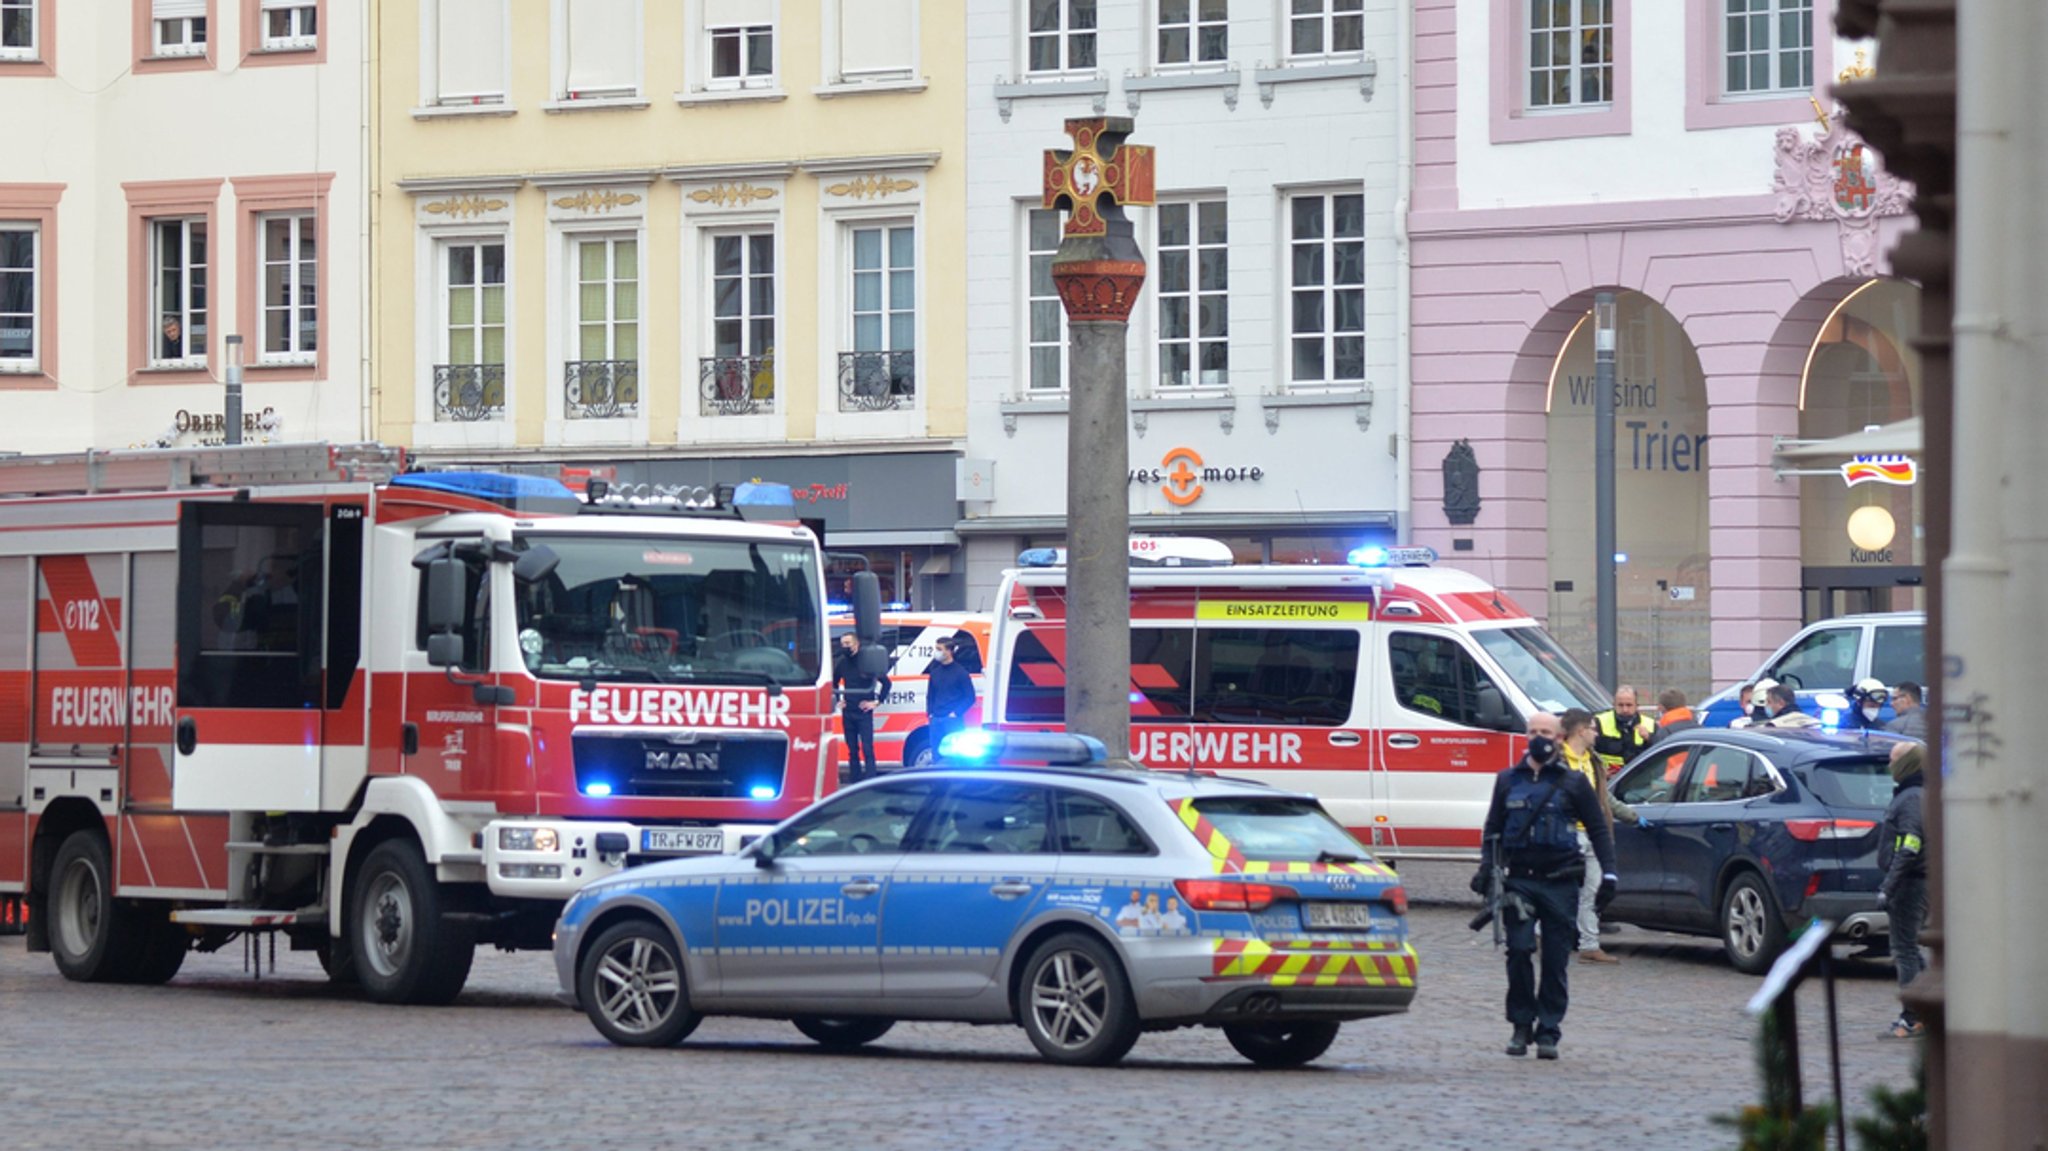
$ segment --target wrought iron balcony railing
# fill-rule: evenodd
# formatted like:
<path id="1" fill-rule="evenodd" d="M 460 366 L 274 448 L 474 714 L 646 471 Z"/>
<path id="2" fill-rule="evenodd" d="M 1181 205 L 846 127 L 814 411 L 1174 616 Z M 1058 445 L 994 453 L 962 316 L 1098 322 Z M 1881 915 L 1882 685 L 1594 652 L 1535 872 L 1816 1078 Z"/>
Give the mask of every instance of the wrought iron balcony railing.
<path id="1" fill-rule="evenodd" d="M 569 361 L 565 365 L 564 413 L 567 419 L 629 418 L 639 415 L 639 396 L 638 361 L 624 360 Z"/>
<path id="2" fill-rule="evenodd" d="M 914 403 L 916 371 L 914 350 L 843 352 L 839 354 L 839 381 L 840 411 L 872 411 L 895 410 L 909 407 Z"/>
<path id="3" fill-rule="evenodd" d="M 501 364 L 478 364 L 474 365 L 435 365 L 434 370 L 434 419 L 438 422 L 475 422 L 501 420 L 505 415 L 505 366 Z"/>
<path id="4" fill-rule="evenodd" d="M 704 416 L 739 415 L 769 413 L 775 411 L 775 371 L 773 352 L 764 355 L 709 357 L 700 359 L 700 381 L 701 411 Z"/>

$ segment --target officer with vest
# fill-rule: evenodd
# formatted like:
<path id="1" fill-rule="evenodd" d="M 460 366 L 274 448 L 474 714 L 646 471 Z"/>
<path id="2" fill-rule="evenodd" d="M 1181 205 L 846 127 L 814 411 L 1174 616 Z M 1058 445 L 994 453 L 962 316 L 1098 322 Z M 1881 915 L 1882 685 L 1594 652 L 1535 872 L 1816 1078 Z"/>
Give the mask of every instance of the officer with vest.
<path id="1" fill-rule="evenodd" d="M 1924 774 L 1922 744 L 1900 741 L 1890 751 L 1890 769 L 1896 789 L 1884 817 L 1880 833 L 1878 865 L 1885 873 L 1879 888 L 1879 897 L 1889 916 L 1890 945 L 1901 990 L 1913 982 L 1924 966 L 1918 938 L 1928 910 L 1926 846 L 1923 816 Z M 1906 1040 L 1922 1034 L 1925 1026 L 1908 1007 L 1902 1006 L 1900 1015 L 1881 1036 Z"/>
<path id="2" fill-rule="evenodd" d="M 1656 733 L 1656 722 L 1639 711 L 1636 688 L 1625 684 L 1617 688 L 1614 694 L 1614 707 L 1596 715 L 1597 733 L 1594 750 L 1607 775 L 1613 775 L 1629 759 L 1649 743 Z"/>
<path id="3" fill-rule="evenodd" d="M 1505 1013 L 1514 1031 L 1505 1053 L 1523 1057 L 1533 1038 L 1539 1059 L 1556 1059 L 1568 998 L 1568 966 L 1576 946 L 1578 897 L 1585 866 L 1575 825 L 1584 825 L 1601 872 L 1597 903 L 1602 909 L 1613 898 L 1616 882 L 1612 837 L 1604 810 L 1585 777 L 1567 766 L 1562 755 L 1562 725 L 1557 716 L 1542 712 L 1530 718 L 1528 754 L 1497 777 L 1484 829 L 1482 865 L 1472 885 L 1476 892 L 1490 891 L 1495 866 L 1503 868 L 1499 913 L 1506 935 L 1508 988 Z M 1540 985 L 1535 967 L 1539 933 L 1542 953 Z"/>

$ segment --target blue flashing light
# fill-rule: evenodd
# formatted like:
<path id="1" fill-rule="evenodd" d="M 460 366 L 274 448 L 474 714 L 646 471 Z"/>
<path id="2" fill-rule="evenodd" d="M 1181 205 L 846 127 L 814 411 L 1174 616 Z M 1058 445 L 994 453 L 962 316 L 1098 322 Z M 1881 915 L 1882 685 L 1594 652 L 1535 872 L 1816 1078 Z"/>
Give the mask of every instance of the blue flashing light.
<path id="1" fill-rule="evenodd" d="M 1085 735 L 1053 732 L 997 732 L 976 728 L 947 735 L 941 742 L 938 755 L 942 761 L 962 765 L 990 765 L 1006 762 L 1075 766 L 1101 764 L 1107 760 L 1107 750 L 1100 740 Z"/>
<path id="2" fill-rule="evenodd" d="M 1388 549 L 1378 546 L 1364 546 L 1350 550 L 1346 559 L 1352 566 L 1369 567 L 1385 566 L 1388 561 Z"/>
<path id="3" fill-rule="evenodd" d="M 837 602 L 828 602 L 826 606 L 829 615 L 842 615 L 851 614 L 852 609 L 850 604 Z"/>
<path id="4" fill-rule="evenodd" d="M 581 507 L 580 501 L 564 484 L 550 477 L 507 473 L 457 471 L 407 473 L 390 479 L 389 487 L 449 494 L 497 504 L 515 512 L 551 512 L 572 514 Z"/>
<path id="5" fill-rule="evenodd" d="M 1026 549 L 1019 553 L 1018 562 L 1021 567 L 1052 567 L 1063 566 L 1065 561 L 1064 549 L 1060 548 L 1042 547 Z"/>
<path id="6" fill-rule="evenodd" d="M 594 798 L 606 798 L 612 794 L 612 784 L 602 781 L 593 781 L 585 785 L 584 790 L 585 795 Z"/>
<path id="7" fill-rule="evenodd" d="M 1129 702 L 1136 704 L 1144 702 L 1146 698 L 1142 692 L 1134 691 L 1129 694 Z"/>
<path id="8" fill-rule="evenodd" d="M 789 484 L 761 481 L 750 481 L 737 484 L 733 490 L 732 502 L 734 507 L 760 507 L 791 508 L 794 502 L 792 488 Z"/>
<path id="9" fill-rule="evenodd" d="M 1613 562 L 1617 565 L 1625 565 L 1629 560 L 1628 553 L 1617 551 L 1613 557 Z"/>
<path id="10" fill-rule="evenodd" d="M 957 763 L 973 763 L 984 762 L 1001 745 L 996 734 L 981 728 L 971 728 L 949 734 L 942 739 L 938 751 L 940 758 Z"/>
<path id="11" fill-rule="evenodd" d="M 765 785 L 755 785 L 749 791 L 750 798 L 757 800 L 771 800 L 777 797 L 777 790 L 773 786 Z"/>
<path id="12" fill-rule="evenodd" d="M 1353 566 L 1372 568 L 1383 567 L 1409 567 L 1428 566 L 1436 562 L 1438 557 L 1434 549 L 1424 546 L 1396 547 L 1386 547 L 1378 545 L 1366 545 L 1351 550 L 1347 555 L 1347 562 Z"/>
<path id="13" fill-rule="evenodd" d="M 1840 712 L 1832 707 L 1823 711 L 1821 717 L 1822 726 L 1830 730 L 1838 729 L 1840 722 Z"/>
<path id="14" fill-rule="evenodd" d="M 911 604 L 907 601 L 889 601 L 883 605 L 883 610 L 892 611 L 907 611 L 911 610 Z"/>

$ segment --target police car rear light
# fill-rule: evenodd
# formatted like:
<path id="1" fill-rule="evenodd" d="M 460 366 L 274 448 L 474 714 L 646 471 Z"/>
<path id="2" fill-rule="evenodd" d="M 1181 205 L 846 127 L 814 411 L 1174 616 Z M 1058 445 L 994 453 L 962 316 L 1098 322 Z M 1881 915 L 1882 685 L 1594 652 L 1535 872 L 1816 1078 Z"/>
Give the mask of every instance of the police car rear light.
<path id="1" fill-rule="evenodd" d="M 1176 889 L 1188 907 L 1195 910 L 1252 912 L 1263 911 L 1277 901 L 1301 898 L 1292 887 L 1267 883 L 1206 879 L 1182 879 L 1175 881 Z"/>
<path id="2" fill-rule="evenodd" d="M 1387 889 L 1382 892 L 1382 900 L 1387 903 L 1395 914 L 1405 916 L 1408 912 L 1409 904 L 1404 887 L 1396 886 Z"/>
<path id="3" fill-rule="evenodd" d="M 1803 842 L 1827 840 L 1854 839 L 1867 833 L 1876 827 L 1875 821 L 1843 819 L 1795 819 L 1786 821 L 1786 830 L 1794 838 Z"/>

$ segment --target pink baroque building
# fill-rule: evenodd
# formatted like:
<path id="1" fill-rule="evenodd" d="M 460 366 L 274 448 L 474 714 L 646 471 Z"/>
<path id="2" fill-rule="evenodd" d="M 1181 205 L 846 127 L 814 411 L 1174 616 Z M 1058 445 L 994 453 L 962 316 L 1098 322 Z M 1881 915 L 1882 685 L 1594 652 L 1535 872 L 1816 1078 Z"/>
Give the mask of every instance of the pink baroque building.
<path id="1" fill-rule="evenodd" d="M 1847 613 L 1918 608 L 1920 529 L 1915 487 L 1862 483 L 1778 456 L 1787 441 L 1818 441 L 1918 416 L 1919 364 L 1907 341 L 1918 288 L 1888 275 L 1887 253 L 1905 227 L 1909 193 L 1843 125 L 1828 90 L 1842 71 L 1869 66 L 1870 46 L 1835 39 L 1832 0 L 1417 0 L 1414 32 L 1415 182 L 1407 221 L 1412 265 L 1413 538 L 1489 578 L 1536 612 L 1590 668 L 1594 661 L 1592 300 L 1604 290 L 1618 297 L 1616 423 L 1621 678 L 1652 690 L 1677 685 L 1695 699 L 1740 680 L 1804 622 Z M 1478 466 L 1476 515 L 1470 505 L 1468 458 Z"/>

